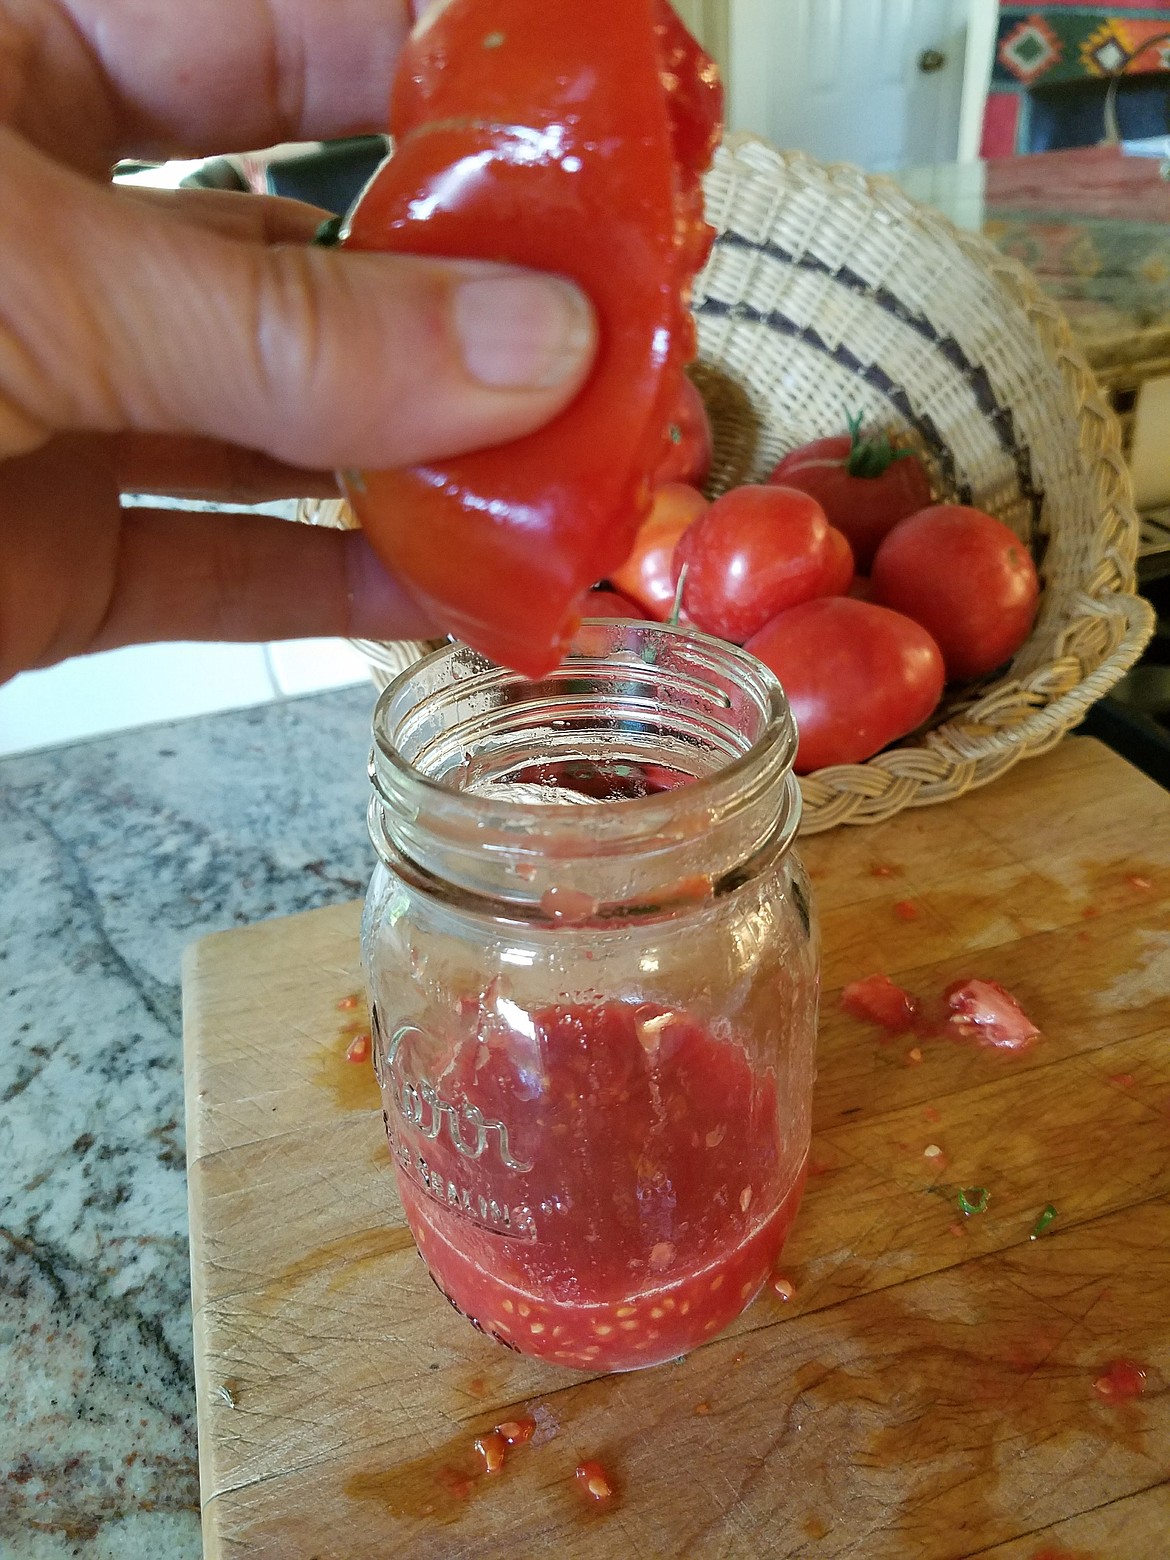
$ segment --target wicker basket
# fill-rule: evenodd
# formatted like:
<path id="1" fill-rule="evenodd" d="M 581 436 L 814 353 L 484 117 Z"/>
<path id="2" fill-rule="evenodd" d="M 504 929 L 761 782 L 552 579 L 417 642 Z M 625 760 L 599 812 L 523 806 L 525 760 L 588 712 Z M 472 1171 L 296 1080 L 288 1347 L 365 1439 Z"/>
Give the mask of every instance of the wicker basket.
<path id="1" fill-rule="evenodd" d="M 976 505 L 998 516 L 1030 545 L 1044 581 L 1041 607 L 1033 633 L 1008 670 L 990 682 L 953 691 L 927 729 L 862 764 L 824 769 L 804 779 L 805 833 L 886 819 L 903 808 L 943 802 L 1054 746 L 1136 661 L 1153 631 L 1153 611 L 1133 588 L 1139 527 L 1116 424 L 1059 312 L 1019 265 L 904 195 L 889 181 L 777 151 L 755 138 L 737 137 L 721 149 L 706 184 L 708 214 L 720 237 L 695 291 L 701 358 L 692 370 L 712 414 L 716 444 L 710 492 L 765 476 L 784 452 L 817 436 L 841 432 L 851 411 L 918 448 L 939 497 Z M 427 647 L 362 644 L 382 685 Z M 346 525 L 345 505 L 305 503 L 302 518 Z"/>

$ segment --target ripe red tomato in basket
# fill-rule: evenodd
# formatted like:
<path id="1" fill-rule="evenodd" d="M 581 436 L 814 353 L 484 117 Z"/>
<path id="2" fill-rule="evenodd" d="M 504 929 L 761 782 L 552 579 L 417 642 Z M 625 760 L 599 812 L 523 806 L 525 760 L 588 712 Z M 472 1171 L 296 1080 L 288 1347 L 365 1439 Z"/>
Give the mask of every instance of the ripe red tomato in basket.
<path id="1" fill-rule="evenodd" d="M 830 549 L 826 571 L 819 594 L 829 596 L 850 594 L 855 578 L 854 557 L 851 546 L 843 533 L 830 525 L 829 536 Z"/>
<path id="2" fill-rule="evenodd" d="M 698 390 L 689 378 L 684 378 L 669 424 L 667 452 L 650 479 L 656 488 L 668 483 L 684 483 L 699 489 L 710 474 L 713 452 L 712 432 L 704 401 Z"/>
<path id="3" fill-rule="evenodd" d="M 936 708 L 943 692 L 945 676 L 942 654 L 926 630 L 897 612 L 847 597 L 827 597 L 801 604 L 779 615 L 745 645 L 777 674 L 792 708 L 799 734 L 796 772 L 805 774 L 830 765 L 862 762 L 920 725 Z"/>
<path id="4" fill-rule="evenodd" d="M 930 480 L 919 458 L 911 452 L 894 450 L 885 434 L 864 439 L 858 419 L 850 421 L 851 434 L 819 439 L 787 454 L 777 466 L 768 481 L 802 489 L 819 501 L 831 525 L 842 531 L 852 546 L 857 570 L 866 572 L 881 541 L 900 520 L 931 504 Z"/>
<path id="5" fill-rule="evenodd" d="M 984 676 L 1008 661 L 1028 638 L 1039 602 L 1039 579 L 1027 547 L 1001 522 L 978 510 L 960 505 L 932 506 L 900 523 L 881 544 L 871 573 L 875 600 L 914 619 L 928 630 L 942 650 L 949 680 L 967 680 Z"/>
<path id="6" fill-rule="evenodd" d="M 668 430 L 696 339 L 689 303 L 693 277 L 706 260 L 713 236 L 704 219 L 701 179 L 720 136 L 722 98 L 718 73 L 665 0 L 593 0 L 589 5 L 549 5 L 543 0 L 463 0 L 429 9 L 401 54 L 387 125 L 397 147 L 364 190 L 342 231 L 342 247 L 506 262 L 571 277 L 589 294 L 597 312 L 601 341 L 592 375 L 571 406 L 546 426 L 518 441 L 404 470 L 344 474 L 347 494 L 375 551 L 444 628 L 527 676 L 541 676 L 561 659 L 580 593 L 623 562 L 650 502 L 650 478 L 668 448 Z"/>
<path id="7" fill-rule="evenodd" d="M 741 644 L 778 613 L 820 594 L 833 558 L 828 522 L 820 505 L 806 494 L 786 487 L 748 485 L 733 489 L 714 502 L 685 533 L 674 550 L 674 578 L 688 569 L 681 602 L 689 620 L 702 631 Z"/>
<path id="8" fill-rule="evenodd" d="M 668 483 L 656 491 L 651 512 L 638 531 L 632 551 L 621 567 L 610 572 L 609 581 L 622 593 L 638 603 L 649 617 L 661 622 L 668 621 L 676 592 L 673 564 L 674 550 L 681 537 L 709 506 L 705 497 L 694 488 L 682 483 Z"/>

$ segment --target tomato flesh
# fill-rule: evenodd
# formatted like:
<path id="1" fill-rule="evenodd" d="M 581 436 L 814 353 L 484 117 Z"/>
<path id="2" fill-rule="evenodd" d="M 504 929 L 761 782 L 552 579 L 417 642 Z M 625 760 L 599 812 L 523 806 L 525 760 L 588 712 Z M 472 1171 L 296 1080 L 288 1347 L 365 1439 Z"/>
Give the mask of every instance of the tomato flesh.
<path id="1" fill-rule="evenodd" d="M 450 1209 L 451 1191 L 466 1177 L 466 1164 L 442 1139 L 424 1140 L 396 1118 L 392 1141 L 403 1210 L 432 1276 L 449 1300 L 480 1329 L 524 1353 L 579 1369 L 627 1370 L 672 1359 L 723 1331 L 766 1283 L 798 1208 L 804 1181 L 806 1144 L 782 1149 L 776 1126 L 777 1096 L 772 1074 L 756 1075 L 740 1044 L 715 1039 L 689 1017 L 654 1005 L 604 1002 L 560 1006 L 533 1013 L 540 1078 L 522 1082 L 506 1046 L 461 1047 L 444 1073 L 444 1099 L 509 1121 L 511 1153 L 535 1165 L 543 1199 L 515 1221 L 532 1238 L 505 1238 Z M 605 1138 L 584 1147 L 584 1126 L 605 1121 Z"/>
<path id="2" fill-rule="evenodd" d="M 705 483 L 710 473 L 713 451 L 712 432 L 705 405 L 699 392 L 689 378 L 684 378 L 668 431 L 669 442 L 668 451 L 651 478 L 655 489 L 669 483 L 683 483 L 698 488 Z"/>
<path id="3" fill-rule="evenodd" d="M 577 597 L 623 562 L 650 501 L 650 475 L 668 450 L 670 422 L 696 341 L 689 285 L 709 252 L 712 234 L 703 218 L 701 176 L 720 132 L 722 97 L 717 73 L 664 0 L 596 0 L 588 6 L 517 0 L 459 0 L 426 14 L 404 51 L 393 91 L 389 126 L 397 147 L 364 191 L 341 238 L 347 248 L 505 261 L 574 278 L 593 300 L 600 324 L 600 351 L 591 377 L 572 405 L 549 425 L 518 441 L 405 470 L 345 474 L 346 492 L 377 554 L 443 626 L 493 658 L 534 677 L 557 664 L 572 633 Z"/>
<path id="4" fill-rule="evenodd" d="M 975 1039 L 980 1044 L 1007 1050 L 1026 1050 L 1040 1037 L 1040 1031 L 1026 1015 L 1013 995 L 998 982 L 980 979 L 970 979 L 952 984 L 945 994 L 950 1013 L 949 1024 L 962 1036 Z"/>
<path id="5" fill-rule="evenodd" d="M 847 985 L 842 992 L 841 1006 L 852 1015 L 876 1024 L 894 1034 L 913 1029 L 918 1019 L 920 1005 L 918 998 L 895 984 L 884 974 L 875 974 L 864 979 Z"/>

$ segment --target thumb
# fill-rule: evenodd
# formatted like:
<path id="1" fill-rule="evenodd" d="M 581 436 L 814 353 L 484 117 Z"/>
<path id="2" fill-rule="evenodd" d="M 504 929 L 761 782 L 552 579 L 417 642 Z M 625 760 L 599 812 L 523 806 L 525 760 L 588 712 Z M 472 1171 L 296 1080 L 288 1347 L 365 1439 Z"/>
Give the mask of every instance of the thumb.
<path id="1" fill-rule="evenodd" d="M 571 400 L 588 375 L 597 341 L 592 308 L 569 281 L 505 266 L 247 242 L 129 201 L 50 162 L 9 132 L 0 130 L 0 204 L 10 236 L 0 258 L 0 455 L 22 453 L 59 430 L 128 430 L 207 435 L 256 448 L 278 459 L 310 467 L 393 467 L 509 440 L 543 425 Z"/>

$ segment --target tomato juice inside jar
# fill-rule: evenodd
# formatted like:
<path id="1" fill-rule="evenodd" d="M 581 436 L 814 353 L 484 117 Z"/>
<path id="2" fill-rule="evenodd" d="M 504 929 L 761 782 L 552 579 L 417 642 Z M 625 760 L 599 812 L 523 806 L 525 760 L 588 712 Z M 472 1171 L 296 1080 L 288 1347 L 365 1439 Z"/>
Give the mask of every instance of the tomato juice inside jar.
<path id="1" fill-rule="evenodd" d="M 437 1287 L 479 1329 L 512 1349 L 578 1369 L 624 1370 L 671 1360 L 719 1333 L 748 1305 L 770 1274 L 800 1202 L 810 1136 L 819 949 L 807 879 L 791 847 L 800 818 L 793 721 L 772 673 L 737 648 L 656 623 L 587 622 L 563 665 L 542 682 L 527 682 L 460 645 L 445 648 L 403 675 L 384 692 L 375 714 L 370 827 L 379 858 L 367 902 L 362 938 L 385 1119 L 405 1216 Z"/>

